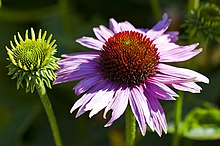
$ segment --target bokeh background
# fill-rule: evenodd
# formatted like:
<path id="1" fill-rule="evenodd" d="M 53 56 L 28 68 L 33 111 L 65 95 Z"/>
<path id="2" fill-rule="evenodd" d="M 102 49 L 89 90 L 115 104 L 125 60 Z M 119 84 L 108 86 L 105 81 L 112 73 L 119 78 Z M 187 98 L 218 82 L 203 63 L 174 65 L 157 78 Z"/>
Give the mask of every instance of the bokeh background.
<path id="1" fill-rule="evenodd" d="M 118 22 L 128 20 L 137 27 L 150 28 L 159 20 L 164 12 L 168 13 L 170 18 L 173 20 L 169 30 L 174 31 L 180 31 L 179 44 L 187 44 L 200 42 L 200 47 L 205 47 L 203 52 L 196 57 L 186 62 L 174 64 L 176 66 L 186 66 L 204 74 L 210 78 L 210 85 L 200 84 L 203 89 L 201 93 L 195 95 L 188 93 L 181 94 L 184 101 L 182 115 L 182 126 L 185 131 L 181 140 L 181 145 L 188 146 L 215 146 L 220 144 L 220 113 L 219 109 L 220 103 L 220 45 L 218 41 L 210 40 L 208 44 L 204 44 L 204 40 L 199 37 L 190 38 L 183 27 L 189 10 L 189 1 L 185 0 L 85 0 L 2 0 L 2 6 L 0 9 L 0 146 L 53 146 L 54 142 L 48 121 L 40 100 L 36 92 L 32 93 L 25 93 L 25 89 L 16 90 L 16 80 L 11 80 L 11 76 L 6 75 L 8 71 L 6 67 L 9 63 L 6 59 L 7 57 L 5 46 L 10 46 L 10 41 L 18 31 L 24 37 L 25 30 L 33 27 L 36 32 L 41 29 L 49 34 L 53 34 L 53 38 L 57 40 L 58 51 L 55 56 L 60 57 L 61 54 L 83 51 L 90 51 L 75 42 L 76 39 L 83 36 L 94 36 L 92 28 L 101 24 L 108 26 L 108 22 L 109 18 L 115 18 Z M 72 115 L 69 112 L 74 102 L 78 99 L 72 90 L 76 82 L 72 82 L 53 86 L 52 90 L 47 89 L 48 94 L 55 112 L 64 146 L 123 146 L 124 138 L 124 115 L 110 127 L 104 129 L 104 124 L 108 121 L 102 118 L 102 112 L 90 119 L 87 113 L 76 119 L 75 118 L 76 111 Z M 172 141 L 174 106 L 176 101 L 161 101 L 167 116 L 167 120 L 169 125 L 169 133 L 160 137 L 156 133 L 148 132 L 145 137 L 141 136 L 138 127 L 136 145 L 140 146 L 151 145 L 157 145 L 170 146 Z M 220 6 L 219 0 L 201 0 L 200 3 L 210 2 Z"/>

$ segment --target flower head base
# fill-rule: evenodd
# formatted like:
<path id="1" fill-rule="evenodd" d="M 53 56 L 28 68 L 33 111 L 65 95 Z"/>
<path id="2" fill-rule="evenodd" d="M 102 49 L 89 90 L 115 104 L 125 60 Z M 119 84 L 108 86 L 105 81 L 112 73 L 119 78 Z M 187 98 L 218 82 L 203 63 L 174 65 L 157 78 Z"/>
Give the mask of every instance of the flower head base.
<path id="1" fill-rule="evenodd" d="M 26 92 L 30 92 L 29 91 L 33 92 L 36 85 L 40 83 L 45 82 L 48 87 L 51 88 L 50 80 L 55 80 L 56 78 L 54 71 L 55 70 L 59 68 L 56 62 L 60 59 L 53 56 L 56 52 L 56 46 L 55 41 L 54 39 L 51 43 L 52 35 L 49 36 L 48 40 L 45 39 L 46 37 L 47 32 L 45 31 L 42 36 L 42 30 L 40 29 L 38 34 L 38 38 L 36 40 L 34 31 L 31 27 L 31 38 L 29 38 L 28 34 L 28 30 L 26 30 L 25 39 L 24 41 L 23 39 L 19 33 L 18 34 L 19 42 L 17 39 L 16 35 L 14 35 L 14 39 L 16 46 L 14 45 L 12 41 L 10 41 L 10 42 L 12 49 L 10 49 L 6 47 L 9 57 L 8 59 L 11 63 L 7 66 L 9 69 L 9 75 L 13 75 L 12 79 L 18 78 L 17 79 L 17 89 L 19 89 L 22 84 L 23 80 L 27 81 L 26 82 Z"/>
<path id="2" fill-rule="evenodd" d="M 194 44 L 186 46 L 182 46 L 175 44 L 178 38 L 178 32 L 166 32 L 171 21 L 165 13 L 163 19 L 156 24 L 152 29 L 142 29 L 136 28 L 130 23 L 126 21 L 118 23 L 114 19 L 110 19 L 109 29 L 102 25 L 99 27 L 93 28 L 96 38 L 88 37 L 82 37 L 76 41 L 84 46 L 99 51 L 95 52 L 83 52 L 63 55 L 64 58 L 57 62 L 60 67 L 56 72 L 57 78 L 54 83 L 60 83 L 78 80 L 82 80 L 73 88 L 77 95 L 84 94 L 72 107 L 71 112 L 79 108 L 76 117 L 80 116 L 87 111 L 90 111 L 89 117 L 93 116 L 104 108 L 104 113 L 103 117 L 106 118 L 106 114 L 111 110 L 111 118 L 105 126 L 109 126 L 122 115 L 128 106 L 130 106 L 140 128 L 142 135 L 145 135 L 146 131 L 147 125 L 161 136 L 162 131 L 167 132 L 167 126 L 165 114 L 158 100 L 174 100 L 178 96 L 170 87 L 180 90 L 195 93 L 199 93 L 201 89 L 195 82 L 203 82 L 208 83 L 209 79 L 203 75 L 194 71 L 188 69 L 175 67 L 163 64 L 167 62 L 178 62 L 185 61 L 195 56 L 200 53 L 202 49 L 195 49 L 199 44 Z"/>

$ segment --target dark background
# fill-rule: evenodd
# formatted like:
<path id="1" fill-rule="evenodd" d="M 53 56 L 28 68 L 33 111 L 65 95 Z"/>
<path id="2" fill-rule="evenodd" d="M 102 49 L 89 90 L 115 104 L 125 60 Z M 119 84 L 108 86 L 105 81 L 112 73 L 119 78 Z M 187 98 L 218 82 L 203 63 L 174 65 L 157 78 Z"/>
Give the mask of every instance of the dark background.
<path id="1" fill-rule="evenodd" d="M 137 27 L 150 28 L 160 20 L 163 13 L 166 12 L 173 21 L 169 29 L 181 32 L 179 43 L 184 44 L 196 43 L 189 39 L 181 26 L 184 22 L 188 9 L 187 0 L 158 0 L 158 5 L 154 6 L 155 2 L 148 0 L 51 0 L 3 0 L 0 10 L 0 146 L 53 146 L 54 142 L 47 118 L 37 93 L 25 93 L 25 89 L 16 90 L 16 80 L 10 80 L 11 76 L 7 75 L 8 69 L 5 67 L 10 63 L 6 60 L 7 56 L 5 46 L 10 47 L 10 41 L 18 31 L 24 37 L 25 30 L 33 27 L 36 33 L 41 29 L 49 34 L 53 34 L 53 39 L 57 39 L 57 57 L 64 53 L 72 53 L 80 51 L 90 51 L 86 48 L 81 46 L 74 41 L 81 36 L 94 36 L 92 28 L 102 24 L 108 27 L 108 22 L 109 18 L 115 18 L 118 22 L 127 20 Z M 75 111 L 72 115 L 69 112 L 74 102 L 78 99 L 72 89 L 76 82 L 72 82 L 53 86 L 52 90 L 47 89 L 48 94 L 55 112 L 64 146 L 123 146 L 124 136 L 124 115 L 110 127 L 104 129 L 104 125 L 107 121 L 102 118 L 102 111 L 91 119 L 88 116 L 88 112 L 75 120 Z M 217 109 L 220 104 L 220 44 L 214 41 L 209 43 L 205 51 L 190 61 L 182 64 L 175 64 L 176 66 L 181 65 L 186 66 L 207 75 L 210 79 L 210 85 L 200 84 L 203 88 L 202 94 L 193 95 L 188 93 L 184 93 L 183 120 L 192 109 L 199 107 L 204 107 L 207 103 L 213 105 Z M 170 129 L 167 135 L 163 134 L 160 138 L 156 133 L 148 132 L 145 137 L 141 136 L 138 127 L 137 136 L 137 145 L 141 146 L 148 145 L 160 145 L 167 146 L 171 145 L 173 113 L 175 101 L 162 101 L 163 106 L 167 115 L 168 124 Z M 196 140 L 184 137 L 181 141 L 182 145 L 193 146 L 197 145 L 201 146 L 206 145 L 212 146 L 220 144 L 219 139 L 215 140 Z M 216 127 L 219 131 L 220 134 L 220 128 Z"/>

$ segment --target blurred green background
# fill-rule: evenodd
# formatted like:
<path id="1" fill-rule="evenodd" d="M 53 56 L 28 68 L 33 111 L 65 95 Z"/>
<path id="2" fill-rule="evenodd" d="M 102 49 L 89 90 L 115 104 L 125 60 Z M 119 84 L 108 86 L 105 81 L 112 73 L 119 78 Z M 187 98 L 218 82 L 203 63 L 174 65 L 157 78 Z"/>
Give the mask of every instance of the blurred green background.
<path id="1" fill-rule="evenodd" d="M 182 26 L 185 20 L 188 9 L 188 1 L 184 0 L 80 0 L 3 0 L 0 10 L 0 146 L 53 146 L 54 142 L 47 118 L 37 93 L 25 93 L 25 89 L 16 90 L 16 80 L 11 80 L 6 67 L 10 63 L 6 60 L 7 56 L 5 47 L 10 45 L 10 41 L 18 31 L 24 37 L 25 30 L 33 27 L 36 32 L 41 29 L 49 34 L 53 34 L 53 38 L 57 40 L 58 51 L 55 56 L 59 57 L 64 53 L 71 53 L 81 51 L 90 51 L 75 42 L 76 39 L 83 36 L 94 36 L 92 28 L 101 24 L 108 26 L 108 22 L 109 18 L 115 18 L 118 22 L 128 20 L 137 27 L 150 28 L 159 20 L 164 12 L 168 13 L 170 18 L 173 20 L 169 30 L 176 31 L 180 31 L 179 44 L 188 44 L 198 42 L 203 47 L 203 41 L 199 38 L 190 39 Z M 210 41 L 201 54 L 189 61 L 183 63 L 173 64 L 177 66 L 186 66 L 197 71 L 201 72 L 209 77 L 210 81 L 210 85 L 200 84 L 203 88 L 202 93 L 194 95 L 189 93 L 184 93 L 184 100 L 182 122 L 184 133 L 181 141 L 181 145 L 188 146 L 215 146 L 220 144 L 220 113 L 219 109 L 220 103 L 220 44 L 215 41 Z M 52 90 L 47 90 L 50 99 L 52 103 L 59 126 L 64 146 L 123 146 L 124 136 L 124 115 L 110 127 L 104 129 L 104 125 L 107 121 L 102 118 L 102 113 L 98 114 L 91 119 L 88 119 L 88 112 L 75 120 L 75 111 L 72 115 L 69 112 L 74 102 L 78 99 L 72 90 L 76 82 L 72 82 L 53 86 Z M 160 145 L 167 146 L 171 145 L 173 127 L 174 101 L 161 101 L 167 116 L 169 128 L 169 133 L 160 137 L 155 133 L 148 131 L 145 137 L 141 136 L 138 128 L 136 145 L 140 146 L 151 145 Z M 218 0 L 201 1 L 199 3 L 208 2 L 212 2 L 219 6 L 220 5 Z"/>

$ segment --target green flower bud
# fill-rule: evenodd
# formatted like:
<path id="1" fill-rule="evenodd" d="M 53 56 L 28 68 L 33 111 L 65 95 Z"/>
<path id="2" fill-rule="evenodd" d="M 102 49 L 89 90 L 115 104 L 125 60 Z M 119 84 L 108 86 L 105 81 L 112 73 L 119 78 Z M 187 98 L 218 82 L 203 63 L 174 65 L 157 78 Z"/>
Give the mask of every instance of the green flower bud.
<path id="1" fill-rule="evenodd" d="M 213 40 L 220 42 L 220 7 L 214 4 L 206 3 L 205 4 L 201 4 L 199 8 L 191 11 L 188 15 L 185 22 L 183 26 L 186 28 L 186 32 L 190 35 L 191 38 L 198 37 L 204 39 L 201 41 L 203 41 L 208 38 L 208 39 Z"/>
<path id="2" fill-rule="evenodd" d="M 7 53 L 9 57 L 10 58 L 6 58 L 10 61 L 10 64 L 6 67 L 8 67 L 9 71 L 8 75 L 13 75 L 12 78 L 13 79 L 17 78 L 17 89 L 18 89 L 23 86 L 23 82 L 26 81 L 26 92 L 30 92 L 29 91 L 33 92 L 36 85 L 38 85 L 42 83 L 46 83 L 47 87 L 51 88 L 51 84 L 50 81 L 52 81 L 56 79 L 56 75 L 55 75 L 54 71 L 58 69 L 59 67 L 56 62 L 60 59 L 53 56 L 56 52 L 56 47 L 55 40 L 51 41 L 52 37 L 52 33 L 46 41 L 46 36 L 47 32 L 45 31 L 42 36 L 42 31 L 40 28 L 37 39 L 36 37 L 33 28 L 31 28 L 31 38 L 29 38 L 28 34 L 28 30 L 26 30 L 25 38 L 24 40 L 21 36 L 19 32 L 17 36 L 15 35 L 14 34 L 14 39 L 15 45 L 11 40 L 10 43 L 12 49 L 10 49 L 6 46 Z"/>

